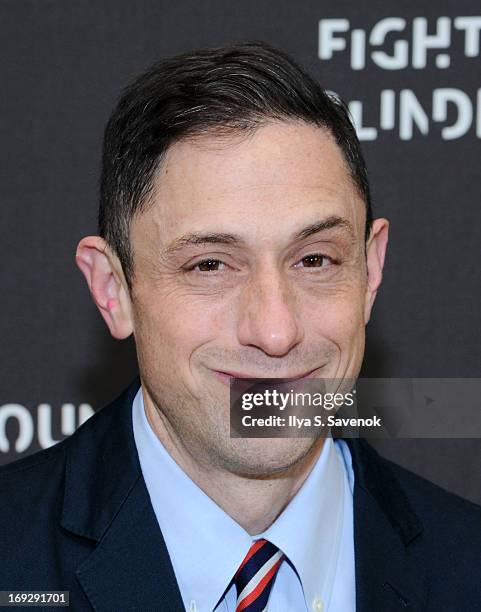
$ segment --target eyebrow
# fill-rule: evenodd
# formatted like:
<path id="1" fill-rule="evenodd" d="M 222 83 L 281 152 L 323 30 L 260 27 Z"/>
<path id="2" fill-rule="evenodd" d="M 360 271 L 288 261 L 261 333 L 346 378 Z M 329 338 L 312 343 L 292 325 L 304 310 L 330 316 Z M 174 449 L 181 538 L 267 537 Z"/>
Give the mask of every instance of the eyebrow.
<path id="1" fill-rule="evenodd" d="M 351 223 L 347 219 L 337 216 L 330 216 L 325 219 L 314 223 L 304 228 L 293 238 L 297 240 L 306 238 L 321 232 L 336 228 L 341 228 L 348 234 L 351 239 L 354 239 L 354 231 Z"/>
<path id="2" fill-rule="evenodd" d="M 238 246 L 245 243 L 240 236 L 222 233 L 210 233 L 206 234 L 198 233 L 190 233 L 174 240 L 164 251 L 164 255 L 171 255 L 186 247 L 207 244 L 224 244 Z"/>
<path id="3" fill-rule="evenodd" d="M 221 244 L 235 246 L 241 246 L 246 244 L 243 238 L 235 234 L 219 233 L 188 233 L 174 240 L 164 251 L 164 255 L 171 255 L 187 247 L 210 244 Z M 304 239 L 321 232 L 339 228 L 345 230 L 351 239 L 354 239 L 354 231 L 352 225 L 347 219 L 337 216 L 330 216 L 322 220 L 309 225 L 301 230 L 293 236 L 293 241 Z"/>

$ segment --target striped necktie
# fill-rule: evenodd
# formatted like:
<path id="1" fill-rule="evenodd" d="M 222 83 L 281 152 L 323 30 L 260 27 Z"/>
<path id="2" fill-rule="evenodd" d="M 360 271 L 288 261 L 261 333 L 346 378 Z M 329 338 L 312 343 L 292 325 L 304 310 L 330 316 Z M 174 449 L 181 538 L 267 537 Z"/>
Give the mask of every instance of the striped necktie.
<path id="1" fill-rule="evenodd" d="M 235 575 L 233 581 L 236 587 L 237 597 L 236 612 L 262 612 L 267 609 L 268 598 L 278 570 L 284 558 L 284 554 L 274 545 L 265 539 L 260 539 L 253 543 Z"/>

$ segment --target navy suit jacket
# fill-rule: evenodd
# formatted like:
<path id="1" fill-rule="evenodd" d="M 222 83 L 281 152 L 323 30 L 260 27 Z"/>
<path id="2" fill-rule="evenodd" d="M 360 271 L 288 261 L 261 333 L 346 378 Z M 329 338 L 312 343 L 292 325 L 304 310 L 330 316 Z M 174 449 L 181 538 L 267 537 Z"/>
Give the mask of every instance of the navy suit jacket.
<path id="1" fill-rule="evenodd" d="M 184 609 L 169 556 L 142 477 L 132 430 L 131 405 L 140 383 L 138 377 L 119 397 L 92 417 L 69 438 L 50 448 L 2 467 L 0 471 L 0 590 L 62 590 L 70 592 L 70 609 L 76 611 L 122 612 L 126 610 L 180 612 Z M 449 493 L 380 456 L 365 440 L 347 440 L 351 451 L 355 476 L 354 501 L 354 524 L 357 612 L 421 611 L 438 612 L 481 611 L 481 507 Z"/>

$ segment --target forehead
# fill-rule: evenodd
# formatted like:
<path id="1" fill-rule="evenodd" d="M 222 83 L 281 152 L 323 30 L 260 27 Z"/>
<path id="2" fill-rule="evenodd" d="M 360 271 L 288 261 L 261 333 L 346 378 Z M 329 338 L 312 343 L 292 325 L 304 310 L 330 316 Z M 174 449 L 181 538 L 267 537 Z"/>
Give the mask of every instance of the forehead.
<path id="1" fill-rule="evenodd" d="M 329 133 L 318 127 L 301 122 L 271 122 L 248 135 L 242 134 L 220 137 L 213 134 L 179 141 L 170 147 L 155 176 L 148 209 L 132 222 L 132 241 L 150 238 L 161 244 L 183 233 L 197 231 L 246 231 L 267 238 L 270 231 L 280 235 L 298 225 L 327 216 L 337 215 L 348 219 L 356 231 L 363 235 L 365 214 L 364 204 L 353 183 L 342 153 Z"/>

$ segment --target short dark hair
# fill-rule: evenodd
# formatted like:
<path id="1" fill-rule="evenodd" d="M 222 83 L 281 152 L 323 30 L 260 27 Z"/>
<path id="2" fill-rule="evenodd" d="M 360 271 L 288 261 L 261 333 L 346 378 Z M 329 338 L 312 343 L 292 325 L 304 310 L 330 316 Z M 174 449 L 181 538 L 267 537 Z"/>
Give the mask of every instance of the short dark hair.
<path id="1" fill-rule="evenodd" d="M 104 139 L 100 190 L 99 233 L 118 257 L 130 290 L 134 273 L 132 248 L 130 242 L 130 226 L 132 218 L 146 208 L 155 172 L 170 146 L 181 139 L 215 131 L 226 132 L 253 131 L 270 120 L 301 120 L 327 129 L 340 147 L 355 185 L 366 206 L 366 241 L 372 224 L 371 201 L 366 166 L 358 139 L 346 106 L 340 99 L 327 92 L 285 53 L 261 42 L 248 42 L 216 48 L 204 49 L 161 60 L 125 89 L 106 127 Z"/>

